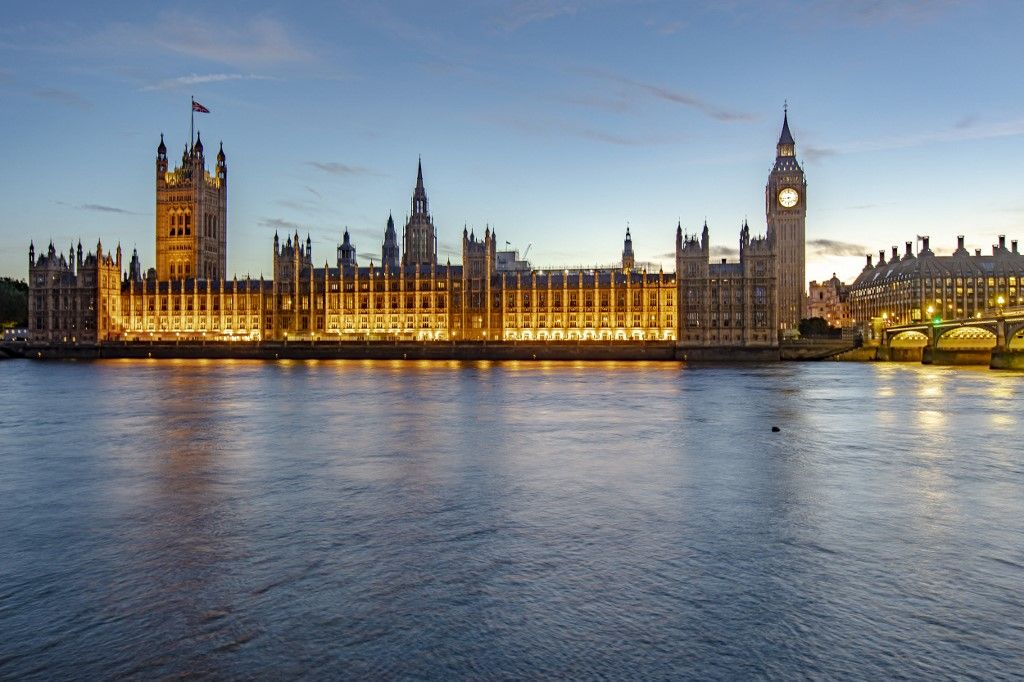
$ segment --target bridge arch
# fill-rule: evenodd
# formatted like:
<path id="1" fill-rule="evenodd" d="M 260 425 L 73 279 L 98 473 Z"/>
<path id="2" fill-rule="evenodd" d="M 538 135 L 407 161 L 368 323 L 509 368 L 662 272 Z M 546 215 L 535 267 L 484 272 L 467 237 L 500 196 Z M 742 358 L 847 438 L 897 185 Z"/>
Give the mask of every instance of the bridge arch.
<path id="1" fill-rule="evenodd" d="M 943 332 L 936 342 L 936 348 L 943 350 L 958 350 L 962 351 L 973 350 L 978 351 L 995 349 L 997 340 L 996 333 L 985 326 L 976 326 L 966 325 L 953 328 Z"/>
<path id="2" fill-rule="evenodd" d="M 1024 319 L 1018 323 L 1014 324 L 1007 323 L 1005 328 L 1006 340 L 1006 349 L 1012 351 L 1024 351 Z"/>
<path id="3" fill-rule="evenodd" d="M 929 344 L 929 338 L 925 333 L 915 330 L 908 330 L 896 334 L 891 337 L 889 341 L 890 348 L 923 348 Z"/>

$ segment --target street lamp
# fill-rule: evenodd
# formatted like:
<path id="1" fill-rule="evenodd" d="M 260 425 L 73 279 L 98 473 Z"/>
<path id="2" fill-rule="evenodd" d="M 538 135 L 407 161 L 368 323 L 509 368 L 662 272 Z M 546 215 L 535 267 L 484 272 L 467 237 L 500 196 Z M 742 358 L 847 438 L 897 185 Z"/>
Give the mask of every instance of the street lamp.
<path id="1" fill-rule="evenodd" d="M 1003 314 L 1003 307 L 1005 303 L 1005 299 L 1003 295 L 999 295 L 996 300 L 999 309 L 998 312 L 1000 316 Z"/>

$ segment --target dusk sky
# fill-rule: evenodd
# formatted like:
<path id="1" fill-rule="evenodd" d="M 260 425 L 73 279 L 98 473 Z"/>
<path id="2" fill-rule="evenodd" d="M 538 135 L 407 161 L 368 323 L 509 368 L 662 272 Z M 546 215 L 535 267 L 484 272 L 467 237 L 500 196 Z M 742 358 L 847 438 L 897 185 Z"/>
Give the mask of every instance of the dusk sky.
<path id="1" fill-rule="evenodd" d="M 377 261 L 389 210 L 402 230 L 420 156 L 439 240 L 439 258 L 459 261 L 463 225 L 481 235 L 488 224 L 538 266 L 618 262 L 626 224 L 631 227 L 637 258 L 672 269 L 676 221 L 693 233 L 707 220 L 717 256 L 735 257 L 740 224 L 746 218 L 756 234 L 765 230 L 764 188 L 775 154 L 785 100 L 808 183 L 807 279 L 856 277 L 868 253 L 929 234 L 936 253 L 952 252 L 958 233 L 987 253 L 999 234 L 1024 239 L 1024 96 L 1020 72 L 1024 59 L 1024 3 L 885 0 L 668 2 L 613 0 L 525 0 L 505 2 L 167 3 L 5 3 L 0 31 L 0 75 L 4 216 L 0 223 L 0 274 L 25 278 L 29 240 L 66 251 L 72 241 L 138 249 L 145 268 L 154 265 L 154 163 L 161 132 L 174 161 L 188 142 L 190 95 L 213 112 L 195 115 L 211 164 L 221 139 L 229 162 L 228 271 L 270 276 L 273 232 L 311 234 L 315 262 L 333 261 L 341 233 L 348 226 L 363 262 Z"/>

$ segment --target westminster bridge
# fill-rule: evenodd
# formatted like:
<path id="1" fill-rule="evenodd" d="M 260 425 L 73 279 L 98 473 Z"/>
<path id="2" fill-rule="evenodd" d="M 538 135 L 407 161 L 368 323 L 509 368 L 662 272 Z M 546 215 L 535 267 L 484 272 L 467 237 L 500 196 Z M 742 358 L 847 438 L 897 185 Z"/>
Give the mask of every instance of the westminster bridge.
<path id="1" fill-rule="evenodd" d="M 1005 309 L 994 316 L 949 320 L 938 319 L 884 327 L 879 331 L 878 360 L 919 361 L 928 364 L 959 365 L 986 365 L 992 368 L 1008 369 L 1024 369 L 1024 308 Z"/>

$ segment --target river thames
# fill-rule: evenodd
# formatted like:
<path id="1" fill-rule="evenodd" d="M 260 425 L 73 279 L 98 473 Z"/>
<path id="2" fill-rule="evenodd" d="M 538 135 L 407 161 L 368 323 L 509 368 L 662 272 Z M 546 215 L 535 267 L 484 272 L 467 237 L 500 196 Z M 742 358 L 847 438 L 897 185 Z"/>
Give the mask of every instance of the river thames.
<path id="1" fill-rule="evenodd" d="M 979 369 L 872 363 L 783 363 L 760 366 L 683 367 L 677 364 L 118 361 L 75 363 L 12 361 L 0 365 L 4 407 L 0 420 L 0 678 L 218 677 L 483 678 L 774 678 L 1013 677 L 1024 668 L 1024 375 Z"/>

